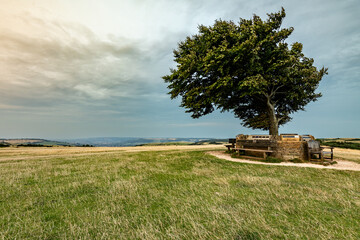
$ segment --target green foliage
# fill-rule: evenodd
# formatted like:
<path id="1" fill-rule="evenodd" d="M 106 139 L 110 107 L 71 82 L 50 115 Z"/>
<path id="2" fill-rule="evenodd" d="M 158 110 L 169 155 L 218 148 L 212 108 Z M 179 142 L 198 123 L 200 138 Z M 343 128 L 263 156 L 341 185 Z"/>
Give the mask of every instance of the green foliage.
<path id="1" fill-rule="evenodd" d="M 284 161 L 281 159 L 269 156 L 268 156 L 265 161 L 265 162 L 276 163 L 280 163 Z"/>
<path id="2" fill-rule="evenodd" d="M 54 147 L 51 145 L 35 144 L 29 143 L 27 144 L 21 144 L 15 145 L 18 147 Z"/>
<path id="3" fill-rule="evenodd" d="M 229 21 L 217 20 L 213 26 L 208 27 L 200 25 L 198 34 L 194 35 L 179 43 L 178 48 L 174 52 L 174 57 L 177 64 L 176 69 L 171 69 L 171 74 L 163 77 L 169 88 L 172 99 L 180 96 L 182 99 L 181 106 L 187 108 L 186 112 L 191 113 L 194 119 L 210 113 L 216 108 L 222 111 L 232 111 L 242 122 L 244 126 L 256 129 L 271 130 L 270 133 L 277 133 L 278 126 L 286 123 L 291 120 L 290 114 L 300 110 L 304 110 L 304 106 L 320 97 L 321 93 L 314 93 L 327 69 L 323 68 L 319 70 L 313 66 L 314 59 L 305 57 L 302 51 L 302 44 L 297 42 L 293 43 L 290 48 L 285 41 L 292 32 L 294 28 L 280 28 L 285 15 L 285 9 L 277 13 L 268 14 L 268 19 L 264 21 L 256 15 L 250 20 L 240 19 L 239 25 Z"/>
<path id="4" fill-rule="evenodd" d="M 298 158 L 292 158 L 294 159 L 290 159 L 289 161 L 295 163 L 304 163 L 305 161 Z"/>
<path id="5" fill-rule="evenodd" d="M 360 150 L 360 143 L 349 142 L 343 141 L 345 142 L 340 142 L 330 141 L 328 142 L 323 142 L 324 145 L 332 147 L 346 148 L 351 149 L 355 149 Z"/>

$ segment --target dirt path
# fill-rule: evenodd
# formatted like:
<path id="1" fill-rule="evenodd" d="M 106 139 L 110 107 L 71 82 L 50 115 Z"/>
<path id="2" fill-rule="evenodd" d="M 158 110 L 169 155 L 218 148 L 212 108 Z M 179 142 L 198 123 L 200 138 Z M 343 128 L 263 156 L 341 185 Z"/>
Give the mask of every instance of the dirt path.
<path id="1" fill-rule="evenodd" d="M 285 166 L 304 167 L 317 168 L 326 169 L 347 170 L 356 171 L 360 171 L 360 164 L 354 162 L 342 160 L 335 159 L 338 163 L 333 165 L 328 166 L 318 165 L 320 164 L 304 163 L 294 163 L 290 162 L 274 163 L 268 163 L 250 160 L 232 158 L 230 155 L 223 152 L 217 151 L 211 151 L 207 153 L 209 154 L 216 157 L 230 161 L 235 162 L 254 164 L 264 165 Z"/>

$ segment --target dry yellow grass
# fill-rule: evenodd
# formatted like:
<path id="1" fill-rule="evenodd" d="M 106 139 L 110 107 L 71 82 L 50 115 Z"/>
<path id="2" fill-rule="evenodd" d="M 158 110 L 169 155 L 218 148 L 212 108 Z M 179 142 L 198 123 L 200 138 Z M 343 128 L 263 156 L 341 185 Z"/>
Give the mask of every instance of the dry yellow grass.
<path id="1" fill-rule="evenodd" d="M 83 156 L 89 155 L 104 154 L 113 154 L 121 152 L 130 152 L 153 151 L 186 150 L 195 150 L 218 149 L 224 149 L 223 145 L 170 145 L 166 146 L 147 146 L 125 147 L 49 147 L 20 147 L 0 148 L 0 161 L 33 159 L 35 158 L 58 157 Z"/>
<path id="2" fill-rule="evenodd" d="M 360 150 L 349 149 L 335 148 L 334 149 L 334 157 L 340 159 L 352 161 L 360 163 Z"/>
<path id="3" fill-rule="evenodd" d="M 0 239 L 356 239 L 360 239 L 359 206 L 359 172 L 326 170 L 235 163 L 213 157 L 203 152 L 219 149 L 225 150 L 223 146 L 176 146 L 113 148 L 28 148 L 0 149 L 0 212 Z"/>

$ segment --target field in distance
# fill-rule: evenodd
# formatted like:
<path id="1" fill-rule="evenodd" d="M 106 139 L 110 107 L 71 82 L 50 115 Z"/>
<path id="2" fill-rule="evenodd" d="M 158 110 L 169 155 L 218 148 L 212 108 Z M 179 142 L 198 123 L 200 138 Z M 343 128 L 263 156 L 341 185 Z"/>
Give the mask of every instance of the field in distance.
<path id="1" fill-rule="evenodd" d="M 222 145 L 206 145 L 170 146 L 119 148 L 84 148 L 68 147 L 46 148 L 0 148 L 0 239 L 58 239 L 62 238 L 77 239 L 101 238 L 120 239 L 360 239 L 360 172 L 305 168 L 268 166 L 237 163 L 221 160 L 205 153 L 210 150 L 224 150 Z M 358 161 L 353 155 L 335 151 L 337 157 L 349 160 Z"/>
<path id="2" fill-rule="evenodd" d="M 324 145 L 335 147 L 351 149 L 355 149 L 360 150 L 360 138 L 324 138 L 320 139 L 317 139 Z"/>

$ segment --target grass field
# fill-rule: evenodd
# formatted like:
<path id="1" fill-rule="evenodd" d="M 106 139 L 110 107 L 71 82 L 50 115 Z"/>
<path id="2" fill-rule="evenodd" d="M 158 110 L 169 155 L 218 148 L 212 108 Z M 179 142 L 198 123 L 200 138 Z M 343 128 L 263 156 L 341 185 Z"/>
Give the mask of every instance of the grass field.
<path id="1" fill-rule="evenodd" d="M 137 151 L 121 151 L 117 148 L 67 148 L 46 150 L 26 148 L 28 149 L 0 150 L 0 239 L 360 239 L 360 172 L 305 168 L 266 166 L 237 163 L 221 160 L 206 154 L 205 150 Z"/>
<path id="2" fill-rule="evenodd" d="M 329 139 L 325 138 L 323 139 L 319 139 L 322 144 L 328 146 L 341 148 L 352 149 L 360 150 L 360 139 L 358 138 L 331 138 Z"/>
<path id="3" fill-rule="evenodd" d="M 360 164 L 360 150 L 348 149 L 335 148 L 334 151 L 334 158 L 337 159 L 345 160 L 355 162 Z"/>

